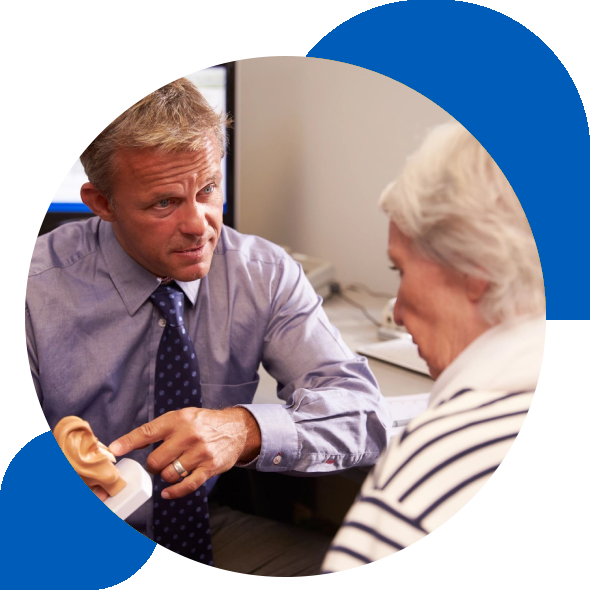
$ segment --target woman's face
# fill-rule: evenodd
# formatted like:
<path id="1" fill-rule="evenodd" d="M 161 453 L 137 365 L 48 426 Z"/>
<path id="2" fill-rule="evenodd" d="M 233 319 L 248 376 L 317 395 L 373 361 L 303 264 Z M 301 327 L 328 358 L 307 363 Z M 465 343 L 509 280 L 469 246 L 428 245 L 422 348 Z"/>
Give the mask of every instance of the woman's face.
<path id="1" fill-rule="evenodd" d="M 481 317 L 478 308 L 478 303 L 485 290 L 485 283 L 441 266 L 424 257 L 414 246 L 411 240 L 400 231 L 395 224 L 390 223 L 388 255 L 399 272 L 401 281 L 394 310 L 394 321 L 399 325 L 404 325 L 417 345 L 419 353 L 429 366 L 431 376 L 436 379 L 445 368 L 478 336 L 490 327 Z"/>

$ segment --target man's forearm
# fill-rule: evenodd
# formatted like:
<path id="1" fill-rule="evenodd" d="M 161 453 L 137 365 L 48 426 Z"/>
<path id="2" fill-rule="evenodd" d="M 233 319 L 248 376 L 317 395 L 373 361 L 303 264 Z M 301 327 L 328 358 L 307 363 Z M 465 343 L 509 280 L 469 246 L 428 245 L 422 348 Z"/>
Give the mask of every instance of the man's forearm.
<path id="1" fill-rule="evenodd" d="M 300 380 L 296 384 L 301 386 L 288 399 L 286 404 L 254 404 L 246 407 L 256 417 L 265 438 L 255 467 L 261 471 L 297 473 L 332 473 L 359 465 L 373 465 L 387 446 L 391 421 L 386 401 L 368 379 L 362 379 L 359 374 L 356 378 L 340 379 L 335 375 L 328 388 L 312 380 Z M 350 362 L 347 367 L 348 375 L 352 374 Z"/>

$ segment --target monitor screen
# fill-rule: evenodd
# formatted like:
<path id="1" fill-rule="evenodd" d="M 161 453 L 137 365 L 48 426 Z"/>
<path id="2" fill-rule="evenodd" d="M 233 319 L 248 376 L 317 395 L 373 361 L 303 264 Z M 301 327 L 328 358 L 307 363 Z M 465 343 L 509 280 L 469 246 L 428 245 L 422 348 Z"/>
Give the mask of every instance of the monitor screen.
<path id="1" fill-rule="evenodd" d="M 91 216 L 91 211 L 80 199 L 80 186 L 88 180 L 80 161 L 78 159 L 56 192 L 41 228 L 40 234 L 45 233 L 66 222 Z M 235 122 L 234 107 L 234 63 L 229 63 L 205 69 L 185 76 L 195 84 L 208 102 L 218 113 L 230 113 Z M 233 168 L 234 156 L 233 149 L 226 149 L 226 155 L 222 160 L 222 171 L 223 175 L 222 188 L 224 199 L 224 223 L 233 227 L 234 223 L 234 204 Z M 229 129 L 228 136 L 232 145 L 232 129 Z"/>

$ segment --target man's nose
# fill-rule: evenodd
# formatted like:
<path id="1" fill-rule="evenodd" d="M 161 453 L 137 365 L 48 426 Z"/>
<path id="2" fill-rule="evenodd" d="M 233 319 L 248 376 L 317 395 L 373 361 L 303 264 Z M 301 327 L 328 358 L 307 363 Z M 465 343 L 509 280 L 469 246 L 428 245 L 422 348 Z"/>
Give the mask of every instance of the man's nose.
<path id="1" fill-rule="evenodd" d="M 184 213 L 180 226 L 180 232 L 187 234 L 200 236 L 204 235 L 208 225 L 204 209 L 200 203 L 194 202 L 187 205 L 187 209 Z"/>

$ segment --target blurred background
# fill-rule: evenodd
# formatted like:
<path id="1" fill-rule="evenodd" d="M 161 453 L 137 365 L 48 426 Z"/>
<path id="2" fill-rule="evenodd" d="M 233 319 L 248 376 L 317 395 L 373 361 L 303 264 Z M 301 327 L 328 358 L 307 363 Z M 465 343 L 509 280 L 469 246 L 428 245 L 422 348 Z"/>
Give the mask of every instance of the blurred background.
<path id="1" fill-rule="evenodd" d="M 245 60 L 237 63 L 236 71 L 237 227 L 241 232 L 256 234 L 305 254 L 332 261 L 336 279 L 343 285 L 359 281 L 378 291 L 397 291 L 397 277 L 387 270 L 387 219 L 376 204 L 381 192 L 400 172 L 408 155 L 416 149 L 430 128 L 453 118 L 428 99 L 404 85 L 374 72 L 339 62 L 302 57 L 279 57 Z"/>

